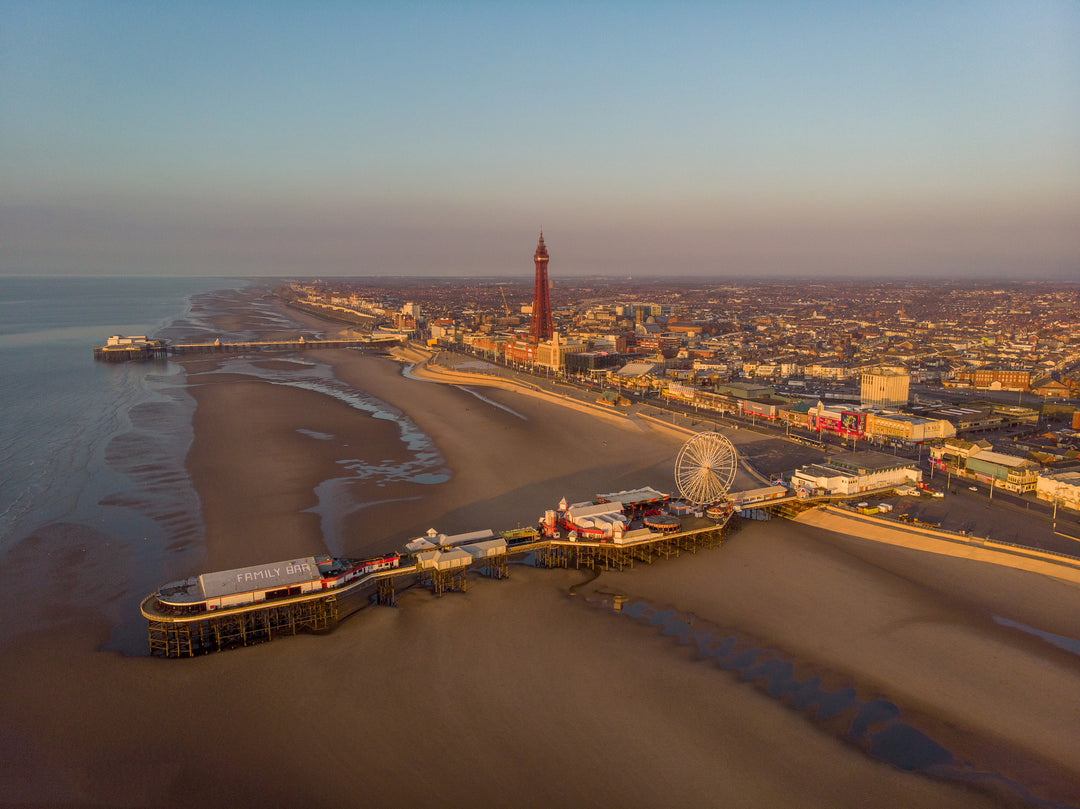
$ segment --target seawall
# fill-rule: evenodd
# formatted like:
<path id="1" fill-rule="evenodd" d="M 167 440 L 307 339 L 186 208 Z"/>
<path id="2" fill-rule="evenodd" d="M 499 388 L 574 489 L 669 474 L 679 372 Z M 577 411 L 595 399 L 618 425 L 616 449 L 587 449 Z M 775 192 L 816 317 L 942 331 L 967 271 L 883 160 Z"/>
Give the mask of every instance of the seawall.
<path id="1" fill-rule="evenodd" d="M 991 539 L 967 538 L 948 533 L 915 526 L 899 526 L 875 517 L 851 512 L 829 504 L 806 511 L 794 519 L 798 522 L 865 539 L 944 555 L 981 561 L 1050 576 L 1080 585 L 1080 559 L 996 541 Z"/>

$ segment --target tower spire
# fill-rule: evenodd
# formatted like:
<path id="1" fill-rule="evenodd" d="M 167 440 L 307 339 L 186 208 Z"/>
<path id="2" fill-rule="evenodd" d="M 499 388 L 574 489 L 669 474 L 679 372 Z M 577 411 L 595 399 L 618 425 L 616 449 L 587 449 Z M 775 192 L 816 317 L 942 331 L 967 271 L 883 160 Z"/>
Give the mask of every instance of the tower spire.
<path id="1" fill-rule="evenodd" d="M 548 287 L 548 279 L 547 270 L 549 259 L 549 255 L 544 241 L 543 232 L 541 227 L 538 243 L 534 253 L 535 277 L 533 307 L 530 325 L 530 338 L 537 341 L 552 339 L 553 326 Z"/>

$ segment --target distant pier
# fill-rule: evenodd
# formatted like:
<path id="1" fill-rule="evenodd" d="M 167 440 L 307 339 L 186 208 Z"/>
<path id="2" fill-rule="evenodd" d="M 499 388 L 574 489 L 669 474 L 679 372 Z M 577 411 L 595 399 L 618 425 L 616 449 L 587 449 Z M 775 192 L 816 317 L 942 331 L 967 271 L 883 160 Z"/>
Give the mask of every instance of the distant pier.
<path id="1" fill-rule="evenodd" d="M 144 336 L 127 337 L 116 335 L 108 338 L 107 345 L 92 348 L 94 359 L 107 362 L 120 362 L 162 359 L 171 356 L 252 353 L 280 353 L 319 349 L 388 347 L 401 344 L 406 339 L 402 337 L 370 337 L 342 340 L 308 340 L 302 337 L 295 340 L 234 342 L 190 343 L 171 344 L 162 339 L 149 339 Z"/>
<path id="2" fill-rule="evenodd" d="M 121 362 L 147 360 L 165 358 L 168 352 L 166 340 L 150 339 L 145 336 L 132 336 L 114 335 L 109 337 L 106 345 L 93 348 L 93 355 L 95 360 L 110 362 Z"/>

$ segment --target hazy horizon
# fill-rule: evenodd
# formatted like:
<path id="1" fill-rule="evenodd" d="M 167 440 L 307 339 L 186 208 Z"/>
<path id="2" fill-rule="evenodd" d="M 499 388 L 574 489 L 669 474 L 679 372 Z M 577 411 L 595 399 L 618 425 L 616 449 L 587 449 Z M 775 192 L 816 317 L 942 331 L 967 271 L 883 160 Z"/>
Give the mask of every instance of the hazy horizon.
<path id="1" fill-rule="evenodd" d="M 541 226 L 550 250 L 552 279 L 591 276 L 647 278 L 1069 280 L 1080 276 L 1080 4 L 1070 2 L 911 3 L 892 8 L 841 1 L 812 6 L 780 1 L 763 3 L 374 4 L 315 7 L 238 3 L 162 6 L 11 2 L 0 14 L 0 274 L 291 277 L 531 277 L 533 249 Z"/>

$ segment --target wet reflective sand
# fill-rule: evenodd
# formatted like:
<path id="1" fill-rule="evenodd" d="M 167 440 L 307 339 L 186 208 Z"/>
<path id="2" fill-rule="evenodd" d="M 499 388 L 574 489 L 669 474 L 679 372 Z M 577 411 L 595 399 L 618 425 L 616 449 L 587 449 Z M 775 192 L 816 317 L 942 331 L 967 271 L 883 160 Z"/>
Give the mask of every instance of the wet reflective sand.
<path id="1" fill-rule="evenodd" d="M 158 660 L 99 651 L 118 620 L 139 631 L 137 616 L 109 609 L 111 595 L 131 580 L 133 559 L 110 552 L 109 538 L 58 528 L 0 572 L 6 640 L 0 651 L 6 686 L 0 694 L 0 794 L 7 805 L 253 806 L 257 805 L 536 806 L 986 806 L 1080 803 L 1080 773 L 1071 750 L 1080 721 L 1080 667 L 1077 656 L 999 618 L 1057 636 L 1076 639 L 1080 589 L 1011 570 L 869 544 L 788 522 L 747 525 L 722 548 L 598 577 L 514 565 L 509 581 L 474 579 L 468 594 L 403 593 L 396 608 L 365 608 L 325 637 L 303 636 L 191 660 Z M 272 382 L 262 376 L 211 362 L 187 367 L 196 410 L 194 442 L 185 463 L 203 506 L 207 567 L 224 568 L 332 548 L 354 554 L 396 546 L 432 527 L 447 533 L 532 522 L 557 500 L 649 484 L 670 491 L 676 436 L 630 428 L 508 391 L 481 390 L 494 405 L 459 389 L 410 379 L 390 360 L 337 350 L 306 358 L 329 369 L 334 383 L 385 402 L 430 440 L 439 464 L 398 474 L 417 458 L 396 419 L 383 419 L 323 390 Z M 668 635 L 648 623 L 646 609 L 671 617 Z M 606 592 L 625 594 L 624 613 L 603 605 Z M 709 635 L 681 645 L 682 623 Z M 20 634 L 39 615 L 49 615 L 48 629 Z M 450 477 L 439 483 L 415 477 L 442 468 Z M 242 328 L 242 300 L 227 315 Z"/>

